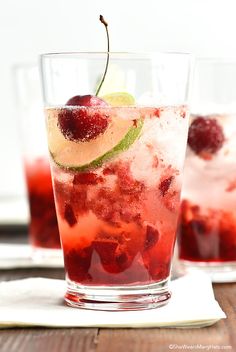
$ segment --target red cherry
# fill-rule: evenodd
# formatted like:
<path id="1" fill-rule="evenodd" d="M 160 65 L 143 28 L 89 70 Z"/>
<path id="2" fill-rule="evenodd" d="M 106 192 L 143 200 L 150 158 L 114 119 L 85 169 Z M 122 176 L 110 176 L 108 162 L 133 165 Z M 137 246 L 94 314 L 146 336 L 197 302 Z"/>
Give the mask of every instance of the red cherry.
<path id="1" fill-rule="evenodd" d="M 58 116 L 58 125 L 61 131 L 65 138 L 71 141 L 75 141 L 83 142 L 88 141 L 94 139 L 100 135 L 100 134 L 104 133 L 108 126 L 109 120 L 109 116 L 96 110 L 91 109 L 91 110 L 85 107 L 83 107 L 76 109 L 65 109 L 61 110 Z"/>
<path id="2" fill-rule="evenodd" d="M 90 95 L 78 95 L 69 99 L 66 104 L 68 106 L 96 106 L 105 107 L 109 105 L 102 99 L 96 96 Z"/>
<path id="3" fill-rule="evenodd" d="M 95 138 L 104 132 L 108 126 L 108 116 L 99 112 L 95 110 L 87 109 L 84 107 L 107 107 L 108 105 L 105 101 L 100 98 L 96 96 L 88 95 L 80 95 L 72 97 L 65 105 L 72 106 L 81 106 L 81 108 L 75 110 L 66 109 L 61 111 L 58 116 L 58 125 L 65 138 L 71 141 L 88 141 Z"/>
<path id="4" fill-rule="evenodd" d="M 216 119 L 212 118 L 197 117 L 192 123 L 189 129 L 188 140 L 188 144 L 193 151 L 197 154 L 206 153 L 213 154 L 217 152 L 222 146 L 225 140 L 224 134 L 222 128 L 219 124 Z"/>

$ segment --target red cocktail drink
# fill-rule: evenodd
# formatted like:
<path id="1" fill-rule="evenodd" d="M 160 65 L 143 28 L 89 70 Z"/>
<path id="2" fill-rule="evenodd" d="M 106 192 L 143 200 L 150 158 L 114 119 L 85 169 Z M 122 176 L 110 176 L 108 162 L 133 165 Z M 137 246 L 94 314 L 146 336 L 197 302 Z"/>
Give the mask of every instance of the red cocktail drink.
<path id="1" fill-rule="evenodd" d="M 32 249 L 32 259 L 40 265 L 45 263 L 49 265 L 62 265 L 63 261 L 58 227 L 53 192 L 47 145 L 44 116 L 43 111 L 40 84 L 39 70 L 37 65 L 25 64 L 16 66 L 15 71 L 15 83 L 17 99 L 17 113 L 20 119 L 19 125 L 22 151 L 22 159 L 24 168 L 29 208 L 29 239 Z"/>
<path id="2" fill-rule="evenodd" d="M 94 108 L 74 107 L 50 108 L 46 110 L 48 125 L 49 147 L 52 158 L 56 203 L 60 233 L 64 252 L 65 267 L 68 279 L 75 284 L 90 286 L 120 286 L 127 285 L 134 286 L 151 285 L 168 279 L 175 238 L 180 196 L 181 178 L 180 164 L 183 157 L 185 144 L 180 142 L 187 127 L 186 107 L 179 107 L 147 108 Z M 88 117 L 97 116 L 106 116 L 111 126 L 101 135 L 89 141 L 77 142 L 67 140 L 60 129 L 63 121 L 86 113 Z M 175 139 L 175 157 L 172 156 L 173 152 L 171 143 L 164 145 L 163 133 L 167 136 L 174 128 L 180 132 Z M 176 143 L 179 137 L 180 143 Z"/>
<path id="3" fill-rule="evenodd" d="M 167 303 L 171 296 L 168 286 L 179 212 L 183 165 L 187 139 L 188 121 L 188 109 L 186 103 L 186 84 L 189 76 L 189 56 L 148 55 L 113 53 L 70 53 L 68 54 L 50 54 L 42 56 L 42 75 L 44 79 L 46 122 L 56 208 L 65 266 L 67 285 L 65 300 L 70 306 L 91 309 L 114 310 L 134 310 L 154 308 Z M 118 91 L 121 80 L 124 85 L 123 91 Z M 99 79 L 105 61 L 104 75 Z M 71 85 L 64 85 L 69 76 Z M 77 72 L 85 77 L 79 81 Z M 172 82 L 174 81 L 179 86 L 178 92 Z M 152 72 L 159 72 L 157 76 L 152 77 Z M 73 87 L 78 87 L 77 96 Z M 176 64 L 181 69 L 176 71 Z M 131 88 L 133 95 L 128 93 Z"/>
<path id="4" fill-rule="evenodd" d="M 43 157 L 25 162 L 25 169 L 27 185 L 30 213 L 30 222 L 29 229 L 30 241 L 33 247 L 37 248 L 58 249 L 60 248 L 60 240 L 57 222 L 53 193 L 50 168 L 49 163 L 46 157 Z"/>
<path id="5" fill-rule="evenodd" d="M 236 263 L 236 212 L 235 208 L 236 200 L 236 168 L 235 164 L 236 150 L 235 138 L 236 136 L 236 130 L 235 115 L 229 114 L 213 114 L 204 116 L 192 116 L 192 122 L 190 126 L 189 133 L 187 154 L 185 168 L 185 173 L 179 231 L 179 256 L 185 265 L 190 266 L 199 266 L 211 274 L 219 277 L 221 271 L 223 280 L 226 271 L 231 272 Z"/>

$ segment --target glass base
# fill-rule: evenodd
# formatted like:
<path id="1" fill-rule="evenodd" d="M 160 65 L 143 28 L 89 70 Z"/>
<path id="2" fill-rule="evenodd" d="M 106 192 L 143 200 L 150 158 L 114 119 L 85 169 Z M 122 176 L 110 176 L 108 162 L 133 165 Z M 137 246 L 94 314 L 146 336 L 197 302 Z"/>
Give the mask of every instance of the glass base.
<path id="1" fill-rule="evenodd" d="M 109 287 L 101 286 L 82 286 L 67 279 L 68 288 L 64 299 L 69 306 L 86 309 L 98 310 L 113 311 L 138 310 L 153 309 L 167 304 L 171 296 L 171 294 L 168 288 L 168 279 L 154 284 L 135 286 L 128 286 L 124 287 L 120 286 Z"/>
<path id="2" fill-rule="evenodd" d="M 179 261 L 180 269 L 183 272 L 190 272 L 194 270 L 201 270 L 205 272 L 211 279 L 211 281 L 215 283 L 219 283 L 236 282 L 236 262 L 220 262 L 216 263 L 216 262 L 211 263 L 207 262 L 194 262 L 182 260 Z"/>
<path id="3" fill-rule="evenodd" d="M 34 263 L 40 266 L 47 266 L 47 265 L 51 267 L 64 267 L 63 254 L 61 249 L 52 249 L 37 247 L 33 247 L 32 250 L 32 259 Z"/>

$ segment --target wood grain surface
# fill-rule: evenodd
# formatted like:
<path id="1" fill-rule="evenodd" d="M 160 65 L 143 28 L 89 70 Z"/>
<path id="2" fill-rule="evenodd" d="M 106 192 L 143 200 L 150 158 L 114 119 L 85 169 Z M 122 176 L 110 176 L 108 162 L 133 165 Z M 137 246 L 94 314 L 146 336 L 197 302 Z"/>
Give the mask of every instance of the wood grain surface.
<path id="1" fill-rule="evenodd" d="M 0 330 L 0 352 L 94 352 L 149 352 L 186 351 L 217 351 L 221 350 L 236 351 L 236 283 L 232 284 L 215 284 L 214 287 L 215 296 L 227 316 L 227 319 L 222 320 L 213 326 L 199 329 L 161 329 L 157 328 L 147 329 L 113 329 L 61 328 L 57 329 L 35 328 L 4 329 Z M 64 271 L 60 269 L 18 269 L 16 270 L 0 270 L 0 281 L 11 280 L 29 277 L 35 277 L 64 278 Z M 25 242 L 21 238 L 17 238 L 13 236 L 11 242 Z M 0 242 L 6 242 L 4 237 L 0 236 Z M 196 304 L 201 304 L 201 302 L 196 302 Z"/>

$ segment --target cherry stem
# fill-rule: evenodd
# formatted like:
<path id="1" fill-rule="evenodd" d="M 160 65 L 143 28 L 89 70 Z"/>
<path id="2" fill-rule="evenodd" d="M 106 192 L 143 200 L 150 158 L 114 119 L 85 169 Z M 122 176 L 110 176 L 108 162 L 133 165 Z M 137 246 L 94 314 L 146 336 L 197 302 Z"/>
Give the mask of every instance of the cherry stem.
<path id="1" fill-rule="evenodd" d="M 104 19 L 102 15 L 100 15 L 99 19 L 104 25 L 106 30 L 107 38 L 107 57 L 106 64 L 103 76 L 99 85 L 96 91 L 95 95 L 98 96 L 98 95 L 100 91 L 106 76 L 109 62 L 110 50 L 110 45 L 108 29 L 108 24 Z"/>

